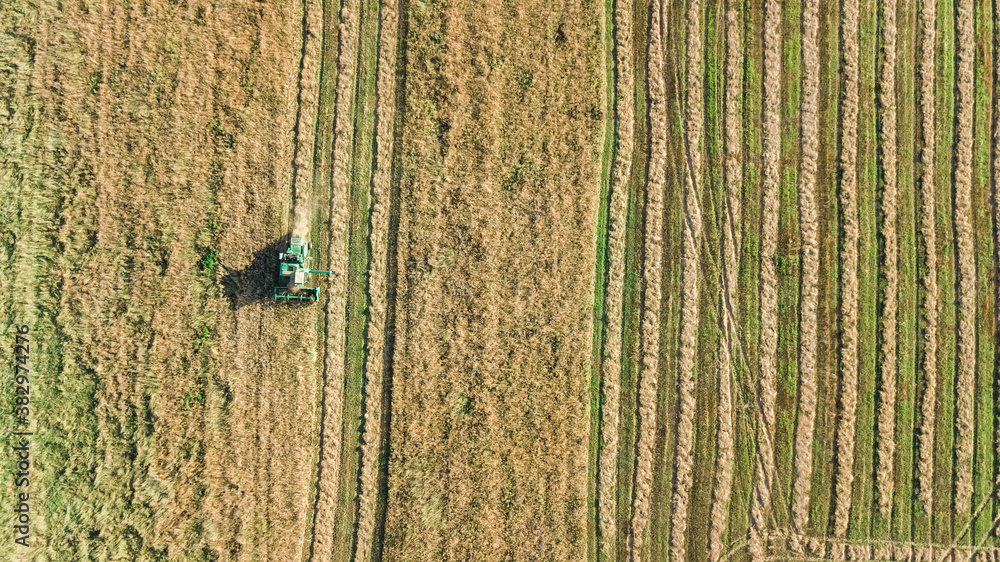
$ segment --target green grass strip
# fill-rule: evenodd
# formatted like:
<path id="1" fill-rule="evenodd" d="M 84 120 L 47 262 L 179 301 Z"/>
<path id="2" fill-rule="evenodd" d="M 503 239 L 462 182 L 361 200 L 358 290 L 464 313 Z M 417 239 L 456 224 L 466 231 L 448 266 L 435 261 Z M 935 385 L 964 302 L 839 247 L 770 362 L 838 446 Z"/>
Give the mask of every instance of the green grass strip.
<path id="1" fill-rule="evenodd" d="M 935 93 L 936 103 L 936 157 L 935 164 L 937 248 L 938 260 L 938 366 L 935 431 L 932 540 L 941 543 L 949 543 L 952 537 L 952 510 L 955 388 L 956 355 L 954 326 L 956 321 L 955 292 L 955 259 L 952 196 L 952 182 L 954 134 L 955 38 L 954 0 L 937 0 L 937 52 Z"/>
<path id="2" fill-rule="evenodd" d="M 722 0 L 710 0 L 703 3 L 702 31 L 703 109 L 705 118 L 701 146 L 701 181 L 698 187 L 702 214 L 702 246 L 699 252 L 703 275 L 699 280 L 699 323 L 696 371 L 696 402 L 694 456 L 694 484 L 688 508 L 688 525 L 686 535 L 686 552 L 691 553 L 708 553 L 708 539 L 711 522 L 709 517 L 701 514 L 710 514 L 717 453 L 718 401 L 717 373 L 719 357 L 721 298 L 721 246 L 722 212 L 725 202 L 725 187 L 722 175 L 722 166 L 714 164 L 723 162 L 723 87 L 722 74 L 725 58 L 723 4 Z"/>
<path id="3" fill-rule="evenodd" d="M 876 373 L 878 266 L 877 244 L 876 197 L 877 165 L 875 99 L 875 57 L 877 25 L 877 15 L 874 0 L 862 0 L 860 4 L 859 116 L 858 131 L 858 198 L 860 245 L 859 264 L 859 278 L 858 398 L 856 415 L 854 481 L 852 493 L 852 505 L 848 537 L 855 540 L 863 540 L 870 537 L 874 478 L 873 462 L 875 419 L 875 385 Z"/>
<path id="4" fill-rule="evenodd" d="M 758 287 L 760 251 L 760 193 L 762 161 L 762 103 L 763 49 L 760 31 L 763 27 L 763 12 L 760 3 L 747 0 L 742 8 L 744 26 L 741 34 L 744 42 L 743 155 L 744 167 L 743 171 L 742 230 L 742 254 L 740 258 L 739 287 Z M 745 545 L 749 534 L 749 520 L 757 461 L 755 412 L 758 405 L 754 398 L 759 340 L 759 296 L 757 291 L 746 290 L 740 293 L 737 300 L 743 354 L 735 354 L 736 360 L 734 365 L 736 422 L 733 484 L 729 519 L 724 539 L 729 548 Z M 748 553 L 743 548 L 733 560 L 748 560 Z"/>
<path id="5" fill-rule="evenodd" d="M 631 515 L 633 481 L 635 466 L 635 440 L 637 375 L 639 367 L 639 330 L 641 310 L 641 289 L 643 216 L 647 167 L 646 152 L 649 145 L 646 94 L 646 57 L 648 6 L 636 2 L 633 22 L 635 53 L 635 91 L 636 115 L 635 132 L 632 173 L 628 190 L 628 204 L 626 222 L 625 270 L 623 304 L 623 337 L 619 441 L 617 496 L 618 515 L 617 520 L 617 560 L 627 560 L 627 541 Z M 655 505 L 651 515 L 655 523 Z"/>
<path id="6" fill-rule="evenodd" d="M 605 52 L 605 119 L 604 142 L 602 147 L 601 176 L 596 238 L 595 284 L 593 310 L 594 326 L 590 372 L 590 437 L 588 450 L 587 510 L 588 560 L 595 562 L 598 558 L 597 519 L 597 489 L 598 451 L 600 440 L 601 402 L 600 397 L 601 379 L 601 362 L 605 340 L 606 323 L 604 306 L 607 283 L 607 268 L 608 218 L 611 166 L 616 153 L 615 130 L 615 100 L 614 11 L 614 0 L 605 0 L 605 17 L 602 29 Z"/>
<path id="7" fill-rule="evenodd" d="M 802 51 L 801 30 L 801 0 L 789 0 L 782 4 L 781 119 L 781 135 L 778 248 L 775 258 L 778 277 L 778 315 L 776 423 L 774 449 L 776 473 L 772 495 L 775 514 L 779 527 L 785 528 L 790 525 L 791 495 L 794 482 L 794 450 L 795 424 L 798 400 L 799 289 L 801 276 L 800 246 L 801 242 L 798 207 L 798 169 L 801 151 L 800 130 L 800 117 L 802 99 L 801 64 Z"/>
<path id="8" fill-rule="evenodd" d="M 975 4 L 974 23 L 976 38 L 974 71 L 975 75 L 974 89 L 975 95 L 973 173 L 973 224 L 977 271 L 976 287 L 977 301 L 977 358 L 974 400 L 974 427 L 973 490 L 972 507 L 974 512 L 982 505 L 983 509 L 972 523 L 972 530 L 958 540 L 964 544 L 979 544 L 988 536 L 993 512 L 993 468 L 994 464 L 993 441 L 994 436 L 993 423 L 994 395 L 993 391 L 994 349 L 993 336 L 995 328 L 994 307 L 994 255 L 992 209 L 990 200 L 991 180 L 991 169 L 993 65 L 992 54 L 993 37 L 992 6 L 988 0 L 977 0 Z"/>
<path id="9" fill-rule="evenodd" d="M 819 44 L 820 49 L 819 134 L 819 148 L 817 182 L 817 205 L 819 209 L 820 264 L 819 273 L 818 329 L 817 414 L 813 445 L 813 468 L 809 517 L 811 534 L 820 537 L 826 536 L 830 520 L 830 502 L 833 479 L 833 437 L 836 419 L 836 401 L 838 362 L 837 346 L 838 336 L 839 258 L 839 199 L 837 193 L 838 165 L 838 140 L 840 81 L 839 20 L 838 2 L 820 2 Z"/>
<path id="10" fill-rule="evenodd" d="M 916 109 L 915 63 L 917 23 L 916 0 L 899 0 L 897 4 L 897 154 L 898 216 L 897 229 L 899 254 L 898 265 L 897 386 L 894 476 L 894 494 L 892 504 L 891 537 L 895 540 L 905 542 L 911 540 L 914 484 L 914 441 L 916 397 L 917 288 L 916 193 L 914 189 L 914 173 Z"/>

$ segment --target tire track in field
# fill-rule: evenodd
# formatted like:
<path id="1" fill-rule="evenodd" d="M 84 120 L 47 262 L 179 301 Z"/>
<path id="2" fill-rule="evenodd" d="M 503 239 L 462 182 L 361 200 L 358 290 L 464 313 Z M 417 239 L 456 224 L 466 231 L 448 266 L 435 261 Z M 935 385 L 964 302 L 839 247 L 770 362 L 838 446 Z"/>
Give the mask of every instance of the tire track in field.
<path id="1" fill-rule="evenodd" d="M 686 28 L 686 110 L 685 121 L 686 155 L 690 172 L 685 175 L 684 207 L 685 219 L 682 232 L 682 278 L 679 369 L 677 449 L 675 460 L 675 485 L 672 501 L 671 540 L 671 559 L 682 560 L 686 558 L 686 536 L 688 509 L 693 480 L 694 419 L 696 414 L 695 389 L 695 359 L 698 343 L 699 260 L 701 233 L 701 215 L 699 197 L 701 159 L 700 139 L 703 122 L 702 115 L 700 14 L 701 5 L 699 0 L 693 0 L 688 4 Z"/>
<path id="2" fill-rule="evenodd" d="M 976 352 L 976 292 L 975 253 L 971 223 L 973 135 L 973 64 L 974 60 L 973 7 L 971 0 L 960 0 L 957 12 L 957 47 L 958 65 L 957 136 L 955 182 L 955 230 L 957 242 L 959 319 L 957 332 L 958 346 L 955 458 L 955 512 L 961 519 L 969 516 L 972 502 L 973 396 L 975 384 Z"/>
<path id="3" fill-rule="evenodd" d="M 844 536 L 847 530 L 851 502 L 853 479 L 855 422 L 857 401 L 858 353 L 858 297 L 859 227 L 857 193 L 857 135 L 859 108 L 859 0 L 846 0 L 843 5 L 844 91 L 842 119 L 843 128 L 840 167 L 842 176 L 840 197 L 844 215 L 843 230 L 841 312 L 843 325 L 840 356 L 841 370 L 840 398 L 841 410 L 837 426 L 834 532 L 835 536 Z"/>
<path id="4" fill-rule="evenodd" d="M 645 219 L 643 278 L 644 290 L 641 329 L 641 370 L 638 383 L 638 442 L 632 517 L 629 538 L 629 558 L 632 562 L 641 560 L 643 532 L 648 522 L 653 465 L 653 449 L 656 433 L 657 375 L 659 367 L 659 338 L 662 268 L 663 196 L 665 180 L 666 139 L 667 135 L 665 83 L 663 79 L 662 16 L 660 0 L 651 0 L 651 7 L 648 46 L 648 60 L 650 123 L 651 143 Z"/>
<path id="5" fill-rule="evenodd" d="M 803 99 L 801 111 L 802 145 L 802 158 L 798 189 L 799 209 L 803 259 L 801 288 L 802 294 L 800 350 L 800 382 L 798 407 L 799 415 L 795 437 L 794 454 L 797 469 L 794 486 L 793 520 L 797 529 L 805 529 L 808 523 L 809 492 L 812 473 L 812 440 L 815 423 L 817 400 L 817 365 L 818 329 L 817 320 L 819 263 L 818 214 L 815 192 L 818 153 L 819 93 L 819 73 L 808 69 L 819 69 L 817 34 L 819 23 L 818 0 L 805 0 L 802 15 L 803 66 L 806 70 L 803 80 Z"/>
<path id="6" fill-rule="evenodd" d="M 725 286 L 723 295 L 725 310 L 730 310 L 737 296 L 738 265 L 740 245 L 742 175 L 741 148 L 742 57 L 739 13 L 734 0 L 728 0 L 726 4 L 725 21 L 726 54 L 725 69 L 725 168 L 726 206 L 723 218 L 723 241 Z M 733 411 L 731 341 L 738 338 L 734 318 L 725 313 L 719 347 L 717 368 L 719 403 L 716 470 L 714 479 L 710 511 L 709 560 L 719 560 L 722 555 L 723 544 L 722 537 L 726 522 L 732 485 L 735 417 Z"/>
<path id="7" fill-rule="evenodd" d="M 599 486 L 600 532 L 602 557 L 614 561 L 617 542 L 617 511 L 616 492 L 620 413 L 620 386 L 621 366 L 626 216 L 627 210 L 627 190 L 632 171 L 632 161 L 634 141 L 634 81 L 632 65 L 633 33 L 632 26 L 633 0 L 620 0 L 616 2 L 614 16 L 616 83 L 616 117 L 618 124 L 617 142 L 618 148 L 612 170 L 611 198 L 608 220 L 608 284 L 605 296 L 605 309 L 607 321 L 606 338 L 602 360 L 602 382 L 604 405 L 602 409 L 602 438 L 600 460 Z"/>
<path id="8" fill-rule="evenodd" d="M 360 458 L 361 470 L 358 507 L 358 531 L 355 561 L 365 562 L 372 556 L 373 536 L 376 525 L 376 511 L 379 494 L 379 453 L 386 441 L 384 404 L 388 404 L 384 397 L 391 358 L 387 352 L 387 326 L 390 232 L 389 217 L 392 194 L 391 178 L 395 139 L 394 120 L 397 86 L 396 78 L 398 14 L 398 0 L 381 0 L 379 12 L 379 33 L 376 96 L 375 147 L 374 172 L 371 185 L 370 245 L 371 259 L 369 266 L 369 317 L 367 331 L 367 347 L 361 453 Z"/>
<path id="9" fill-rule="evenodd" d="M 919 439 L 919 453 L 917 473 L 917 497 L 923 504 L 925 513 L 932 514 L 933 466 L 937 358 L 936 353 L 937 329 L 937 257 L 936 253 L 934 168 L 935 152 L 935 108 L 934 91 L 935 71 L 936 7 L 934 2 L 925 2 L 921 10 L 922 40 L 920 68 L 921 83 L 920 102 L 922 111 L 923 145 L 921 152 L 921 217 L 920 232 L 923 237 L 927 270 L 923 279 L 926 293 L 923 306 L 925 310 L 924 355 L 923 370 L 927 381 L 921 408 L 922 418 Z"/>
<path id="10" fill-rule="evenodd" d="M 883 223 L 882 227 L 885 241 L 885 270 L 886 282 L 882 316 L 882 330 L 881 353 L 882 357 L 880 398 L 877 416 L 877 450 L 876 487 L 879 511 L 888 518 L 893 492 L 894 482 L 896 383 L 896 373 L 898 262 L 897 211 L 896 89 L 895 84 L 896 60 L 896 0 L 887 0 L 884 4 L 883 51 L 885 57 L 880 85 L 880 99 L 883 109 L 881 138 L 882 166 L 884 177 L 884 188 L 882 200 Z"/>
<path id="11" fill-rule="evenodd" d="M 336 93 L 334 127 L 333 173 L 329 206 L 329 240 L 327 252 L 332 273 L 329 282 L 330 292 L 324 308 L 325 324 L 325 349 L 323 363 L 323 383 L 319 469 L 317 476 L 317 493 L 310 551 L 312 560 L 327 560 L 331 557 L 333 534 L 340 481 L 342 394 L 345 355 L 346 317 L 346 286 L 348 263 L 347 233 L 348 221 L 348 188 L 350 179 L 347 168 L 351 153 L 350 130 L 353 125 L 348 117 L 357 61 L 358 37 L 358 11 L 355 0 L 344 0 L 341 9 L 338 39 L 339 50 L 336 73 Z"/>
<path id="12" fill-rule="evenodd" d="M 766 530 L 765 512 L 772 509 L 770 484 L 775 474 L 772 444 L 775 433 L 777 324 L 777 279 L 775 262 L 779 205 L 780 107 L 781 45 L 781 6 L 779 0 L 768 0 L 765 4 L 764 28 L 763 135 L 763 192 L 761 228 L 760 314 L 759 391 L 762 422 L 757 430 L 764 437 L 757 441 L 767 443 L 766 450 L 762 450 L 762 461 L 757 466 L 756 500 L 751 507 L 751 514 L 756 530 Z M 760 538 L 751 533 L 751 553 L 755 556 L 761 553 Z"/>

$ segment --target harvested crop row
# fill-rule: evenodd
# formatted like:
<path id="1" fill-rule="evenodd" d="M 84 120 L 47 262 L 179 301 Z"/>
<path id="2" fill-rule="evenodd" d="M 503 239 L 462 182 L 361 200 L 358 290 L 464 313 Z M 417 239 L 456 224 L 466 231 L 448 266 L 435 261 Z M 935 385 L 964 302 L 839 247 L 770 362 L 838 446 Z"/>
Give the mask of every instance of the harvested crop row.
<path id="1" fill-rule="evenodd" d="M 341 47 L 337 63 L 334 137 L 333 144 L 333 172 L 329 208 L 329 225 L 330 236 L 327 251 L 330 266 L 329 295 L 324 310 L 326 329 L 323 384 L 323 409 L 317 503 L 314 519 L 311 552 L 321 560 L 329 559 L 333 547 L 332 543 L 340 478 L 339 469 L 341 446 L 341 414 L 343 406 L 342 391 L 345 342 L 346 274 L 348 268 L 347 241 L 348 194 L 349 178 L 347 169 L 351 147 L 351 123 L 348 118 L 357 58 L 358 36 L 358 12 L 355 0 L 343 0 L 338 38 Z"/>
<path id="2" fill-rule="evenodd" d="M 699 259 L 702 222 L 699 199 L 701 172 L 700 136 L 702 127 L 701 52 L 700 21 L 701 8 L 699 0 L 689 2 L 687 14 L 686 69 L 687 82 L 686 87 L 685 147 L 687 166 L 684 196 L 684 223 L 682 233 L 682 278 L 679 371 L 677 448 L 675 460 L 675 486 L 672 502 L 671 541 L 671 559 L 683 561 L 686 557 L 686 536 L 688 509 L 693 478 L 694 421 L 696 405 L 694 393 L 695 357 L 698 343 Z"/>
<path id="3" fill-rule="evenodd" d="M 973 217 L 971 206 L 972 202 L 973 112 L 974 107 L 973 86 L 974 39 L 972 18 L 973 6 L 971 0 L 960 0 L 957 12 L 958 97 L 957 104 L 957 135 L 955 182 L 955 205 L 954 216 L 957 241 L 959 286 L 958 291 L 959 308 L 958 339 L 958 363 L 956 415 L 955 470 L 956 475 L 954 509 L 960 520 L 969 516 L 972 498 L 973 402 L 976 362 L 976 291 L 975 254 L 971 221 Z"/>
<path id="4" fill-rule="evenodd" d="M 779 163 L 780 149 L 780 110 L 781 42 L 780 28 L 781 22 L 781 3 L 776 0 L 769 0 L 766 4 L 764 28 L 764 86 L 763 175 L 763 188 L 761 248 L 761 294 L 760 311 L 761 325 L 760 348 L 760 380 L 763 409 L 764 427 L 769 439 L 773 442 L 775 427 L 777 319 L 777 277 L 775 263 L 779 202 L 778 194 L 780 177 Z"/>
<path id="5" fill-rule="evenodd" d="M 845 92 L 843 102 L 843 128 L 840 164 L 842 177 L 841 188 L 841 204 L 843 211 L 843 233 L 841 303 L 841 318 L 844 326 L 841 335 L 841 372 L 840 399 L 842 408 L 837 428 L 837 468 L 835 496 L 834 534 L 841 537 L 846 534 L 850 509 L 853 478 L 855 420 L 857 400 L 858 340 L 858 249 L 859 235 L 857 189 L 857 132 L 859 108 L 859 46 L 858 42 L 859 22 L 858 0 L 845 0 L 843 7 L 843 27 Z"/>
<path id="6" fill-rule="evenodd" d="M 742 174 L 741 150 L 742 54 L 740 34 L 740 14 L 735 1 L 730 0 L 726 2 L 725 24 L 726 46 L 725 99 L 725 172 L 726 208 L 723 214 L 724 288 L 724 328 L 719 347 L 717 369 L 719 404 L 717 446 L 718 452 L 710 512 L 709 560 L 718 560 L 722 555 L 723 544 L 722 537 L 726 524 L 732 487 L 734 451 L 734 430 L 735 420 L 733 407 L 731 347 L 738 346 L 734 310 L 738 292 L 738 262 L 740 253 Z"/>
<path id="7" fill-rule="evenodd" d="M 775 474 L 773 452 L 775 428 L 777 330 L 777 279 L 775 262 L 779 203 L 780 108 L 781 44 L 780 28 L 781 22 L 781 6 L 778 0 L 769 0 L 765 5 L 763 49 L 764 80 L 763 85 L 763 150 L 760 279 L 760 326 L 759 375 L 756 406 L 761 409 L 758 419 L 758 455 L 755 499 L 751 507 L 751 514 L 757 532 L 766 530 L 765 513 L 771 510 L 771 491 Z M 752 530 L 752 554 L 758 555 L 761 547 Z"/>
<path id="8" fill-rule="evenodd" d="M 924 2 L 921 9 L 922 43 L 920 69 L 921 82 L 920 97 L 923 131 L 923 144 L 920 160 L 922 164 L 921 183 L 921 215 L 920 232 L 924 241 L 926 271 L 923 280 L 925 295 L 923 306 L 925 311 L 924 352 L 923 370 L 926 382 L 921 409 L 922 418 L 919 436 L 919 453 L 917 471 L 917 498 L 923 503 L 924 513 L 932 514 L 933 462 L 937 359 L 936 355 L 937 333 L 937 257 L 936 252 L 934 167 L 935 155 L 935 107 L 934 92 L 935 66 L 936 8 L 934 2 Z"/>
<path id="9" fill-rule="evenodd" d="M 883 222 L 882 230 L 885 241 L 885 275 L 886 281 L 882 315 L 881 370 L 881 382 L 879 408 L 877 416 L 878 460 L 876 483 L 879 510 L 884 515 L 888 515 L 893 493 L 893 479 L 895 448 L 896 366 L 896 342 L 898 273 L 897 261 L 898 241 L 896 230 L 897 204 L 896 97 L 895 84 L 896 62 L 896 0 L 887 0 L 884 5 L 883 51 L 885 56 L 880 85 L 880 100 L 883 108 L 881 137 L 882 165 L 884 184 L 882 203 Z"/>
<path id="10" fill-rule="evenodd" d="M 651 143 L 645 221 L 643 280 L 644 291 L 641 330 L 641 367 L 638 397 L 638 442 L 635 481 L 634 504 L 629 537 L 629 559 L 634 562 L 641 559 L 643 533 L 649 519 L 650 497 L 653 466 L 653 448 L 656 433 L 657 375 L 659 367 L 659 334 L 661 299 L 662 263 L 663 197 L 665 185 L 665 167 L 667 126 L 666 119 L 666 93 L 663 78 L 662 15 L 660 0 L 651 0 L 648 48 L 648 88 Z"/>
<path id="11" fill-rule="evenodd" d="M 625 265 L 625 239 L 627 204 L 627 190 L 632 171 L 634 120 L 634 79 L 632 65 L 633 36 L 632 31 L 633 1 L 623 0 L 616 3 L 615 12 L 616 118 L 618 125 L 616 142 L 618 147 L 612 171 L 611 198 L 608 223 L 608 283 L 605 298 L 605 313 L 607 320 L 606 338 L 602 360 L 602 436 L 599 481 L 600 535 L 602 556 L 610 561 L 614 559 L 617 541 L 616 516 L 617 512 L 616 491 L 619 439 L 623 305 Z"/>
<path id="12" fill-rule="evenodd" d="M 375 525 L 378 485 L 379 452 L 383 439 L 383 393 L 389 358 L 385 352 L 389 250 L 389 208 L 391 193 L 391 173 L 395 135 L 393 124 L 396 104 L 397 0 L 383 0 L 380 4 L 380 35 L 378 44 L 377 95 L 374 175 L 371 186 L 370 244 L 371 258 L 369 265 L 369 316 L 367 333 L 366 381 L 364 400 L 363 436 L 360 455 L 361 473 L 358 504 L 358 531 L 355 561 L 366 562 L 372 554 L 372 542 Z"/>
<path id="13" fill-rule="evenodd" d="M 793 518 L 795 529 L 805 529 L 808 522 L 809 490 L 812 473 L 812 440 L 815 423 L 817 400 L 817 355 L 818 337 L 817 324 L 819 253 L 817 206 L 815 195 L 819 136 L 819 74 L 809 69 L 820 68 L 817 38 L 819 25 L 818 0 L 805 0 L 803 8 L 803 31 L 802 35 L 804 76 L 801 122 L 802 130 L 802 159 L 798 190 L 802 253 L 800 365 L 799 412 L 794 445 L 796 464 L 794 491 Z"/>
<path id="14" fill-rule="evenodd" d="M 323 6 L 319 0 L 304 0 L 303 54 L 301 62 L 299 82 L 299 106 L 296 131 L 296 139 L 293 176 L 294 212 L 292 235 L 304 239 L 308 237 L 309 197 L 313 181 L 313 151 L 315 144 L 317 114 L 319 98 L 319 84 L 318 77 L 321 60 L 320 52 L 323 29 Z"/>

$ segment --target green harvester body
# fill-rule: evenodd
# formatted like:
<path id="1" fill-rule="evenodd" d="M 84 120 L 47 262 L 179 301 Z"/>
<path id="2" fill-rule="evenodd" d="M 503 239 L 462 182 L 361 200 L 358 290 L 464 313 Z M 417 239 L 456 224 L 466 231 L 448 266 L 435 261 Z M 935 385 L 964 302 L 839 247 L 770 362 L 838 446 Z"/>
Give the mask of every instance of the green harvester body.
<path id="1" fill-rule="evenodd" d="M 310 269 L 311 259 L 309 255 L 309 243 L 304 241 L 300 238 L 292 237 L 288 249 L 284 252 L 279 254 L 279 277 L 278 284 L 274 288 L 274 300 L 308 301 L 315 302 L 319 297 L 320 291 L 319 287 L 305 287 L 313 273 L 329 274 L 331 271 Z"/>

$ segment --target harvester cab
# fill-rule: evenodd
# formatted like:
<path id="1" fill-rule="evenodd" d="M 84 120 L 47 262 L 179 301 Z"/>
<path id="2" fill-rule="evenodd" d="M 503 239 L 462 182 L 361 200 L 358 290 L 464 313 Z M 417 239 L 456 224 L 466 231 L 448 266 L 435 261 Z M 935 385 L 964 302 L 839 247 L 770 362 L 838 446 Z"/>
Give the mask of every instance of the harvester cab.
<path id="1" fill-rule="evenodd" d="M 279 277 L 278 284 L 274 288 L 274 300 L 282 299 L 296 301 L 307 301 L 314 302 L 318 299 L 320 292 L 319 287 L 304 287 L 309 282 L 312 273 L 330 274 L 330 271 L 310 269 L 311 259 L 309 255 L 309 243 L 297 237 L 292 237 L 288 248 L 285 252 L 279 253 Z"/>

